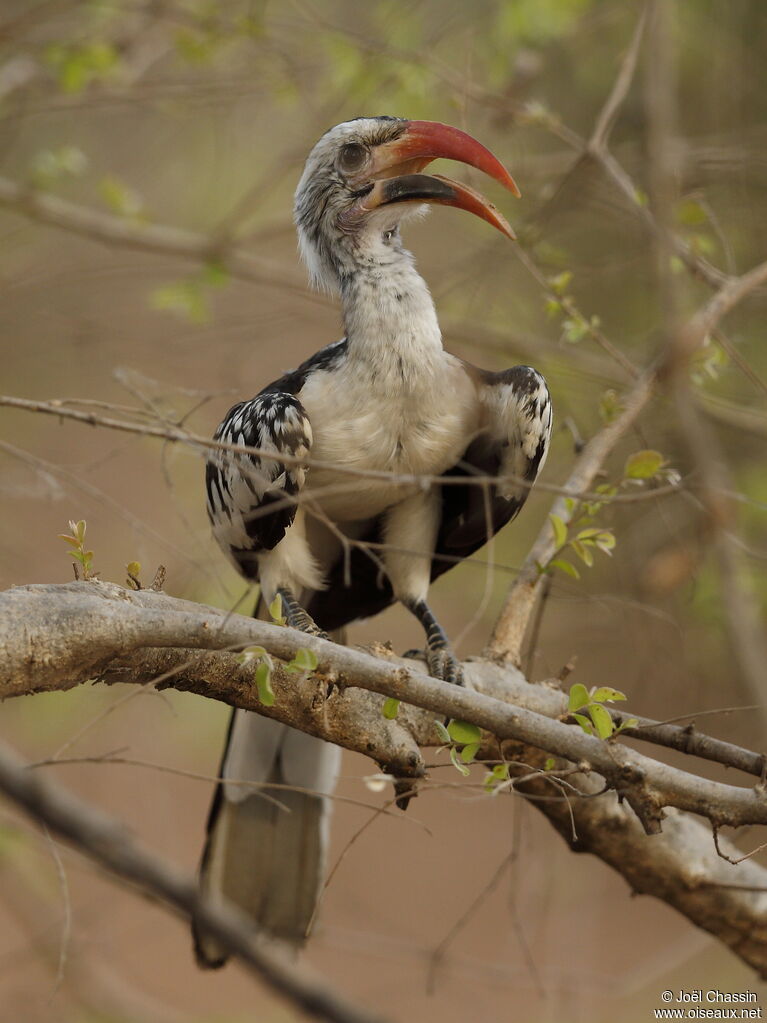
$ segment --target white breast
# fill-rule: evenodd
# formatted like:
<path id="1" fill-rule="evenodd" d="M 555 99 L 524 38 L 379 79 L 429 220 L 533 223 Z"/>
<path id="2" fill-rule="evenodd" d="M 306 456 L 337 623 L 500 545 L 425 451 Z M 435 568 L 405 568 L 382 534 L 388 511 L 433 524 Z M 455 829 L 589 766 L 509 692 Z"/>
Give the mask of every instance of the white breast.
<path id="1" fill-rule="evenodd" d="M 341 467 L 389 472 L 401 475 L 439 475 L 457 462 L 478 427 L 478 407 L 475 389 L 458 360 L 443 351 L 429 365 L 421 367 L 415 384 L 391 386 L 390 375 L 399 373 L 395 357 L 391 366 L 378 365 L 377 372 L 360 360 L 349 359 L 337 370 L 312 374 L 299 395 L 312 425 L 314 440 L 311 460 Z M 378 481 L 313 466 L 308 473 L 306 491 L 318 502 L 324 513 L 338 522 L 372 517 L 417 489 L 390 481 Z"/>

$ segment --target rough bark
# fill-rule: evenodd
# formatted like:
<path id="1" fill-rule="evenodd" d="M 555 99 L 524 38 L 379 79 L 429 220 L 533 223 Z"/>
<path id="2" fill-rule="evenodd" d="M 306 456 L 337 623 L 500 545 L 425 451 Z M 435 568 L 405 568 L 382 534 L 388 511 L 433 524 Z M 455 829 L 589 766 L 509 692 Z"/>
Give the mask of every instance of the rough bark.
<path id="1" fill-rule="evenodd" d="M 471 688 L 457 688 L 425 676 L 419 662 L 404 661 L 377 647 L 375 656 L 283 628 L 147 590 L 135 592 L 106 582 L 18 587 L 0 594 L 0 697 L 66 689 L 90 679 L 167 686 L 196 693 L 262 713 L 365 754 L 400 779 L 417 779 L 426 773 L 420 747 L 441 743 L 434 718 L 458 718 L 478 724 L 486 733 L 480 756 L 518 761 L 539 769 L 550 755 L 581 767 L 582 773 L 569 777 L 568 799 L 551 799 L 553 779 L 516 766 L 511 773 L 526 775 L 518 790 L 546 815 L 577 851 L 590 851 L 618 870 L 635 890 L 657 896 L 718 937 L 761 974 L 767 977 L 767 871 L 751 861 L 735 867 L 715 853 L 710 826 L 767 823 L 767 797 L 763 777 L 749 787 L 712 782 L 645 756 L 618 742 L 603 742 L 566 723 L 565 696 L 555 688 L 529 684 L 517 670 L 482 660 L 465 664 Z M 267 708 L 258 701 L 251 668 L 239 663 L 235 651 L 253 643 L 267 648 L 275 659 L 275 705 Z M 764 769 L 760 755 L 688 733 L 692 750 L 759 775 Z M 320 662 L 317 672 L 297 675 L 283 668 L 301 646 L 314 650 Z M 381 696 L 404 701 L 396 721 L 381 715 Z M 735 859 L 737 850 L 720 838 L 721 851 Z M 676 731 L 666 745 L 686 748 Z M 707 825 L 678 811 L 691 811 L 709 820 Z"/>

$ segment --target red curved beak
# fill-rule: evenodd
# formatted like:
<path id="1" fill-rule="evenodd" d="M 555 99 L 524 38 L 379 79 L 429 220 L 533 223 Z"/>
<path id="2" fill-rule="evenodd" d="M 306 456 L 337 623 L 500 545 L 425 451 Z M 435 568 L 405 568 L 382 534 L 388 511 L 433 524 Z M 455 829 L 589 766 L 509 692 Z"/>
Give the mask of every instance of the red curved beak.
<path id="1" fill-rule="evenodd" d="M 376 207 L 397 202 L 423 202 L 450 205 L 467 211 L 487 221 L 511 239 L 516 238 L 513 230 L 498 209 L 474 189 L 441 175 L 427 175 L 420 173 L 431 161 L 440 158 L 452 159 L 474 167 L 491 177 L 519 198 L 520 192 L 512 176 L 500 161 L 485 147 L 471 136 L 457 128 L 437 122 L 413 120 L 408 122 L 402 133 L 393 141 L 381 144 L 373 151 L 372 164 L 366 171 L 366 178 L 375 182 L 373 189 L 361 200 L 360 211 L 370 211 Z"/>
<path id="2" fill-rule="evenodd" d="M 436 158 L 452 159 L 474 167 L 493 178 L 519 198 L 520 192 L 512 176 L 495 155 L 470 135 L 452 126 L 437 122 L 410 120 L 402 136 L 390 144 L 391 152 L 402 162 L 412 159 L 421 163 L 417 169 L 421 170 Z"/>

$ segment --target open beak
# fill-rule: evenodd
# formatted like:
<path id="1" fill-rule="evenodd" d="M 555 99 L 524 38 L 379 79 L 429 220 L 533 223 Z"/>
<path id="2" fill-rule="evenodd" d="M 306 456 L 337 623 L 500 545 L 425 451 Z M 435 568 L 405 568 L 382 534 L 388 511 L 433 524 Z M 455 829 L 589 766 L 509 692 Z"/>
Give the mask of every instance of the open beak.
<path id="1" fill-rule="evenodd" d="M 365 179 L 374 181 L 373 188 L 361 198 L 358 208 L 360 213 L 369 212 L 378 207 L 403 202 L 433 203 L 453 206 L 468 211 L 490 223 L 508 237 L 514 239 L 514 232 L 499 210 L 476 190 L 442 175 L 428 175 L 420 172 L 432 161 L 439 158 L 453 159 L 477 168 L 497 181 L 519 198 L 519 189 L 508 171 L 494 155 L 471 136 L 456 128 L 436 122 L 422 121 L 409 121 L 403 133 L 391 142 L 381 144 L 373 151 L 372 166 L 366 168 Z"/>

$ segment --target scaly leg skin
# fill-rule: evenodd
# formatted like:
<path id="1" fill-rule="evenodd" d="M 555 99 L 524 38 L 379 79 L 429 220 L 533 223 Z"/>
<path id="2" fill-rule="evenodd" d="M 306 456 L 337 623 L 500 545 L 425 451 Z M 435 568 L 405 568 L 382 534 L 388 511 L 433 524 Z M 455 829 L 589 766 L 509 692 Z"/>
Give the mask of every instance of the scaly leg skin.
<path id="1" fill-rule="evenodd" d="M 281 599 L 282 605 L 282 610 L 288 626 L 317 637 L 324 639 L 330 639 L 329 635 L 319 627 L 309 614 L 299 603 L 288 588 L 278 588 L 276 592 Z"/>
<path id="2" fill-rule="evenodd" d="M 452 649 L 445 633 L 425 601 L 421 599 L 405 603 L 409 610 L 416 616 L 423 626 L 426 634 L 427 647 L 425 653 L 427 664 L 432 677 L 458 685 L 464 685 L 464 677 L 463 670 Z"/>

